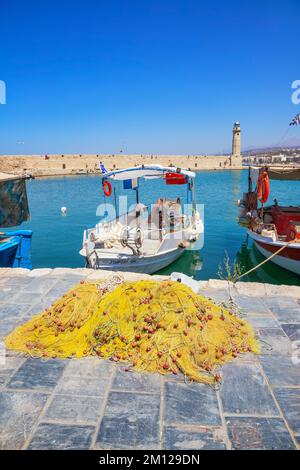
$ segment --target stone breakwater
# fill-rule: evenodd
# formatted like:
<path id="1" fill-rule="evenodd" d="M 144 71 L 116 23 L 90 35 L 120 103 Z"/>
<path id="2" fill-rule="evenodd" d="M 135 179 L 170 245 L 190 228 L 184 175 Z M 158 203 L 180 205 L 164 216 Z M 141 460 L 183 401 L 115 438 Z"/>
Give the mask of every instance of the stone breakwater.
<path id="1" fill-rule="evenodd" d="M 99 161 L 102 161 L 107 170 L 119 169 L 129 167 L 145 164 L 159 164 L 165 166 L 173 166 L 187 169 L 189 168 L 194 171 L 203 170 L 237 169 L 241 168 L 241 158 L 226 156 L 184 155 L 111 155 L 106 154 L 82 155 L 52 155 L 4 155 L 0 156 L 0 171 L 17 174 L 29 173 L 35 176 L 53 176 L 92 173 L 99 173 Z"/>
<path id="2" fill-rule="evenodd" d="M 200 293 L 218 302 L 234 302 L 242 316 L 250 322 L 258 335 L 262 350 L 260 355 L 247 354 L 222 367 L 222 385 L 219 391 L 200 383 L 186 384 L 183 376 L 168 376 L 124 371 L 124 365 L 91 357 L 80 360 L 36 359 L 2 348 L 0 358 L 0 416 L 5 416 L 5 420 L 0 420 L 0 449 L 168 449 L 172 450 L 229 449 L 300 449 L 300 366 L 295 345 L 300 341 L 300 286 L 278 286 L 256 283 L 232 283 L 219 280 L 199 281 Z M 29 270 L 19 269 L 0 269 L 0 341 L 17 326 L 51 305 L 57 299 L 81 280 L 106 280 L 111 273 L 86 269 L 69 269 L 58 268 Z M 148 275 L 123 273 L 125 280 L 149 279 Z M 166 279 L 162 276 L 151 276 L 157 279 Z"/>

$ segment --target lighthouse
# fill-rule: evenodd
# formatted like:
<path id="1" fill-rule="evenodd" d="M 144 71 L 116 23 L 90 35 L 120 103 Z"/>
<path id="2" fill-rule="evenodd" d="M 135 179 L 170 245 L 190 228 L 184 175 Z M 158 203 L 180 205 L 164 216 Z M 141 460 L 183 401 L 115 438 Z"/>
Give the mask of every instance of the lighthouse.
<path id="1" fill-rule="evenodd" d="M 239 122 L 235 122 L 233 128 L 232 147 L 232 157 L 235 157 L 240 158 L 241 156 L 241 131 L 240 124 Z"/>

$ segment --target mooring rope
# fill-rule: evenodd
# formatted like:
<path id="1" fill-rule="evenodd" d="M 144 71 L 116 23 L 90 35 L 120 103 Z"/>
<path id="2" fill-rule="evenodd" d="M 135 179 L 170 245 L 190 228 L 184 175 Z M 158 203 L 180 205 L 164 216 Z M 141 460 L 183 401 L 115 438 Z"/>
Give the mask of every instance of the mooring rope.
<path id="1" fill-rule="evenodd" d="M 240 279 L 244 277 L 257 269 L 269 261 L 274 257 L 277 255 L 292 243 L 294 243 L 294 240 L 287 242 L 286 244 L 280 247 L 277 251 L 267 258 L 257 265 L 241 275 L 237 277 L 234 281 L 234 283 L 238 281 Z"/>

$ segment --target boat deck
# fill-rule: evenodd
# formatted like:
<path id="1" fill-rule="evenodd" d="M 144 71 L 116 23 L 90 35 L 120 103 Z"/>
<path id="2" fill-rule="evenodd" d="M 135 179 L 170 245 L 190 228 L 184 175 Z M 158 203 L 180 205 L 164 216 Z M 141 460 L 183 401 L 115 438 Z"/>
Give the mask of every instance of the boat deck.
<path id="1" fill-rule="evenodd" d="M 128 247 L 124 247 L 120 244 L 116 244 L 116 245 L 110 248 L 96 248 L 96 253 L 100 256 L 104 254 L 113 254 L 111 253 L 117 254 L 124 255 L 128 256 L 133 254 L 132 250 Z M 161 243 L 159 240 L 155 240 L 145 239 L 140 250 L 142 254 L 152 255 L 153 254 L 157 253 Z"/>

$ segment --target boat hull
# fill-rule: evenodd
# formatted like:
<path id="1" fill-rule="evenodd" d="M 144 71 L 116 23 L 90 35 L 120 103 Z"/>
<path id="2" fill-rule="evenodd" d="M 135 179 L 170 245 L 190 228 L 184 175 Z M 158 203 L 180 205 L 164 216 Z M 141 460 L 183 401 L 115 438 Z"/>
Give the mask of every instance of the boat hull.
<path id="1" fill-rule="evenodd" d="M 98 269 L 114 271 L 131 272 L 150 274 L 152 274 L 164 268 L 174 262 L 182 255 L 185 250 L 181 248 L 178 248 L 167 253 L 156 254 L 149 256 L 140 256 L 125 257 L 121 256 L 113 258 L 99 258 L 96 263 L 92 267 L 86 257 L 86 266 L 94 269 Z"/>
<path id="2" fill-rule="evenodd" d="M 19 240 L 18 237 L 11 237 L 8 242 L 2 243 L 0 245 L 0 268 L 9 267 L 13 267 L 17 252 L 19 244 Z"/>
<path id="3" fill-rule="evenodd" d="M 295 244 L 290 245 L 284 249 L 277 255 L 274 256 L 270 261 L 279 266 L 300 276 L 300 244 Z M 269 241 L 264 237 L 258 235 L 248 230 L 248 234 L 253 240 L 257 249 L 263 256 L 267 258 L 280 249 L 285 243 Z"/>
<path id="4" fill-rule="evenodd" d="M 0 244 L 0 267 L 5 267 L 16 268 L 20 267 L 23 268 L 32 269 L 31 252 L 31 246 L 32 230 L 21 230 L 17 231 L 13 231 L 4 233 L 7 240 Z"/>

